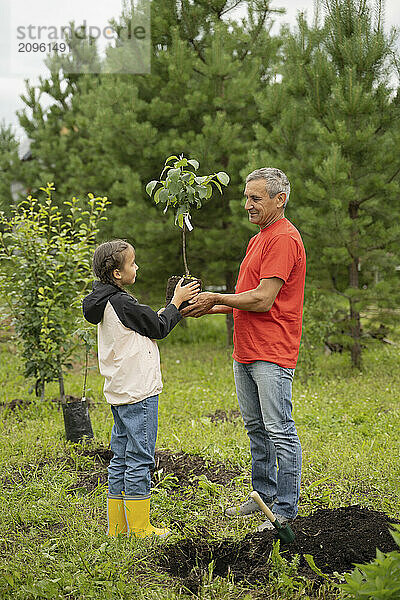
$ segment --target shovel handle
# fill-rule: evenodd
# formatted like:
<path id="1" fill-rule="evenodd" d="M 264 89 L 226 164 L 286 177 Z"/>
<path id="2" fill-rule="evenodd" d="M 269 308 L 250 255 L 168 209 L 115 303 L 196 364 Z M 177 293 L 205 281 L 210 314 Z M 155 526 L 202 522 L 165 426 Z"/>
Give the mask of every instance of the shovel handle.
<path id="1" fill-rule="evenodd" d="M 273 524 L 276 520 L 276 517 L 264 502 L 256 491 L 251 491 L 250 496 L 258 505 L 262 511 Z"/>

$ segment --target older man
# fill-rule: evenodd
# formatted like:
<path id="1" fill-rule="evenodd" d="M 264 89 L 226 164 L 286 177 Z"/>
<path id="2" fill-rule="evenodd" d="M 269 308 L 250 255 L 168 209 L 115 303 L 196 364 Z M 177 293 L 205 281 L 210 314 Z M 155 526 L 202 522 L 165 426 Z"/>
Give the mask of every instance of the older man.
<path id="1" fill-rule="evenodd" d="M 247 175 L 244 194 L 246 198 L 245 208 L 250 222 L 259 227 L 260 231 L 250 240 L 245 257 L 240 267 L 235 294 L 201 293 L 184 312 L 187 316 L 199 317 L 205 314 L 234 313 L 234 374 L 239 406 L 250 441 L 252 461 L 252 486 L 272 509 L 280 523 L 290 521 L 297 516 L 301 474 L 301 446 L 292 416 L 292 382 L 300 345 L 306 265 L 305 251 L 299 231 L 284 217 L 284 209 L 289 198 L 290 184 L 286 176 L 281 170 L 273 168 L 261 168 Z M 239 506 L 225 510 L 227 516 L 246 516 L 260 511 L 257 505 L 250 497 Z M 259 526 L 258 530 L 269 529 L 273 526 L 268 521 Z"/>

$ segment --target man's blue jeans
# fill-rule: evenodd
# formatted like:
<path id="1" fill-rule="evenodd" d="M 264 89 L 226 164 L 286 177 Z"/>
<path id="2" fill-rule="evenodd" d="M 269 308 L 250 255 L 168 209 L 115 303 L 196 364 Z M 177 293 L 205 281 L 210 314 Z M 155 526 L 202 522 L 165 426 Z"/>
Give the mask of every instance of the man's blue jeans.
<path id="1" fill-rule="evenodd" d="M 234 361 L 234 374 L 239 406 L 250 441 L 252 461 L 252 488 L 257 491 L 267 504 L 275 500 L 274 512 L 291 519 L 297 516 L 301 476 L 301 446 L 292 416 L 292 405 L 291 400 L 294 369 L 281 367 L 277 364 L 264 361 L 257 361 L 247 364 Z"/>
<path id="2" fill-rule="evenodd" d="M 155 465 L 154 458 L 158 424 L 158 396 L 153 396 L 136 403 L 116 406 L 111 405 L 114 421 L 111 436 L 111 449 L 114 455 L 108 468 L 108 489 L 109 495 L 119 497 L 123 491 L 126 497 L 150 497 L 151 479 L 150 469 Z"/>

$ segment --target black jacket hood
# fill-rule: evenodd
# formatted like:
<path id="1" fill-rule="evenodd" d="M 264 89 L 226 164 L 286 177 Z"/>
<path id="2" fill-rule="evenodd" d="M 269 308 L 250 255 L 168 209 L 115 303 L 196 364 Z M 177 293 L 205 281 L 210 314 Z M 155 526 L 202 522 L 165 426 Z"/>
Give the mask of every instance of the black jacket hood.
<path id="1" fill-rule="evenodd" d="M 108 301 L 113 296 L 121 292 L 121 288 L 115 285 L 103 283 L 99 281 L 94 281 L 92 288 L 93 291 L 83 299 L 83 313 L 86 320 L 93 324 L 99 324 L 103 318 L 104 311 Z"/>

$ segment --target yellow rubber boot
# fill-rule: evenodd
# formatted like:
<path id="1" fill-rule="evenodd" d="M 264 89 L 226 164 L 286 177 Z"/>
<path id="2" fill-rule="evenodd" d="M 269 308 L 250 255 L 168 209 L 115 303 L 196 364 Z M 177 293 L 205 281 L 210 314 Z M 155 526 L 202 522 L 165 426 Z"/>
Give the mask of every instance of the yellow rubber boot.
<path id="1" fill-rule="evenodd" d="M 125 516 L 123 496 L 122 495 L 118 496 L 108 495 L 107 500 L 107 512 L 108 524 L 107 535 L 110 537 L 116 537 L 117 535 L 122 533 L 125 534 L 128 532 L 128 527 Z"/>
<path id="2" fill-rule="evenodd" d="M 133 535 L 138 538 L 144 538 L 154 535 L 160 538 L 166 538 L 171 532 L 167 529 L 156 528 L 150 524 L 150 497 L 144 497 L 130 498 L 124 497 L 125 512 L 129 535 Z"/>

